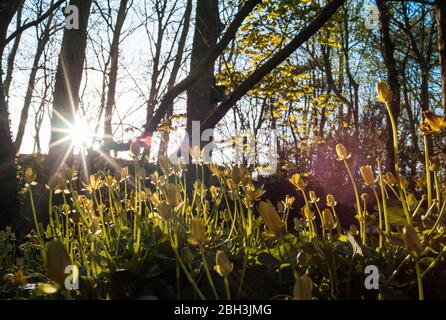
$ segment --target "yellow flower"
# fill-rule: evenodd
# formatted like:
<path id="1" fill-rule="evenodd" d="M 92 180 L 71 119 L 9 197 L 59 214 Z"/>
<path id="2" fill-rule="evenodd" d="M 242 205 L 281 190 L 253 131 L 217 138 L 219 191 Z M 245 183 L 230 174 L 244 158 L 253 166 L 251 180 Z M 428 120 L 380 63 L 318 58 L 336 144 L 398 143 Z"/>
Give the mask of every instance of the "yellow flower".
<path id="1" fill-rule="evenodd" d="M 181 194 L 180 189 L 178 185 L 172 183 L 168 183 L 165 187 L 165 193 L 167 204 L 168 204 L 175 207 L 180 203 L 181 199 Z"/>
<path id="2" fill-rule="evenodd" d="M 213 199 L 216 199 L 218 196 L 218 190 L 213 184 L 210 188 L 210 193 Z"/>
<path id="3" fill-rule="evenodd" d="M 69 265 L 71 265 L 71 261 L 65 247 L 61 241 L 57 240 L 53 240 L 47 244 L 47 263 L 49 278 L 55 283 L 60 286 L 63 285 L 67 276 L 65 273 L 65 268 Z"/>
<path id="4" fill-rule="evenodd" d="M 27 168 L 25 172 L 25 182 L 28 184 L 30 184 L 34 183 L 37 177 L 37 175 L 33 169 L 31 168 Z"/>
<path id="5" fill-rule="evenodd" d="M 103 179 L 104 182 L 106 186 L 110 188 L 114 188 L 116 186 L 117 182 L 115 178 L 110 175 L 105 175 Z"/>
<path id="6" fill-rule="evenodd" d="M 420 125 L 421 130 L 426 134 L 435 133 L 439 133 L 444 128 L 446 128 L 446 122 L 444 118 L 438 115 L 437 115 L 430 110 L 428 110 L 423 112 L 424 119 L 422 123 Z"/>
<path id="7" fill-rule="evenodd" d="M 346 160 L 350 158 L 351 157 L 351 153 L 348 153 L 345 147 L 341 144 L 337 144 L 336 146 L 337 160 L 340 161 Z"/>
<path id="8" fill-rule="evenodd" d="M 218 251 L 216 255 L 216 264 L 215 269 L 218 274 L 223 277 L 225 277 L 230 273 L 232 272 L 233 268 L 233 263 L 231 263 L 227 255 L 222 251 Z"/>
<path id="9" fill-rule="evenodd" d="M 337 205 L 337 203 L 333 195 L 331 194 L 327 194 L 326 199 L 326 203 L 328 207 L 333 207 Z"/>
<path id="10" fill-rule="evenodd" d="M 314 220 L 315 218 L 314 212 L 311 209 L 308 205 L 306 205 L 303 210 L 304 216 L 305 217 L 307 221 Z"/>
<path id="11" fill-rule="evenodd" d="M 325 208 L 322 213 L 322 220 L 324 229 L 328 230 L 332 230 L 336 227 L 336 223 L 333 217 L 331 210 L 327 208 Z"/>
<path id="12" fill-rule="evenodd" d="M 311 279 L 308 275 L 307 276 L 306 274 L 302 276 L 297 278 L 294 286 L 293 293 L 293 300 L 311 300 L 312 298 L 313 283 Z"/>
<path id="13" fill-rule="evenodd" d="M 269 200 L 266 202 L 262 200 L 259 204 L 259 211 L 262 218 L 266 226 L 267 232 L 273 235 L 277 236 L 283 234 L 284 224 L 281 219 L 275 208 Z"/>
<path id="14" fill-rule="evenodd" d="M 251 184 L 247 186 L 246 191 L 246 196 L 249 201 L 256 201 L 260 199 L 261 197 L 265 192 L 264 188 L 263 190 L 263 185 L 258 189 L 256 189 L 254 185 Z"/>
<path id="15" fill-rule="evenodd" d="M 200 218 L 193 218 L 191 222 L 190 229 L 191 227 L 191 237 L 190 242 L 193 244 L 198 245 L 202 245 L 207 242 L 206 230 L 204 221 Z"/>
<path id="16" fill-rule="evenodd" d="M 391 91 L 387 83 L 381 80 L 377 82 L 376 89 L 379 101 L 383 102 L 384 103 L 389 103 L 391 100 Z"/>
<path id="17" fill-rule="evenodd" d="M 418 256 L 420 255 L 422 251 L 422 247 L 421 242 L 417 233 L 414 228 L 410 225 L 406 225 L 403 229 L 403 238 L 405 246 L 406 251 L 410 254 L 414 256 Z"/>
<path id="18" fill-rule="evenodd" d="M 315 203 L 319 202 L 320 198 L 318 197 L 314 191 L 311 191 L 309 192 L 310 202 Z"/>
<path id="19" fill-rule="evenodd" d="M 374 184 L 375 178 L 374 179 L 374 174 L 371 166 L 369 165 L 365 165 L 367 166 L 361 166 L 360 168 L 360 172 L 363 178 L 364 182 L 365 185 L 368 186 Z"/>
<path id="20" fill-rule="evenodd" d="M 413 193 L 408 193 L 406 197 L 406 200 L 409 210 L 412 210 L 416 204 L 417 202 L 417 201 Z"/>
<path id="21" fill-rule="evenodd" d="M 291 209 L 292 206 L 295 200 L 295 198 L 288 195 L 287 194 L 284 201 L 282 201 L 283 206 L 285 210 L 290 209 Z"/>
<path id="22" fill-rule="evenodd" d="M 147 189 L 146 193 L 148 194 L 148 197 L 150 201 L 155 207 L 159 205 L 160 201 L 159 194 L 158 192 L 151 192 L 151 191 Z"/>
<path id="23" fill-rule="evenodd" d="M 384 178 L 387 183 L 391 186 L 395 186 L 397 182 L 396 177 L 392 174 L 394 173 L 388 172 L 386 173 Z"/>
<path id="24" fill-rule="evenodd" d="M 98 190 L 102 187 L 103 183 L 103 182 L 100 178 L 95 175 L 90 175 L 89 182 L 89 183 L 85 185 L 87 190 L 92 193 L 97 190 Z"/>
<path id="25" fill-rule="evenodd" d="M 407 189 L 409 187 L 409 183 L 407 179 L 402 175 L 400 175 L 400 187 L 403 189 Z"/>
<path id="26" fill-rule="evenodd" d="M 209 168 L 213 176 L 215 176 L 220 179 L 224 177 L 225 173 L 224 174 L 224 170 L 220 170 L 219 166 L 217 164 L 213 163 L 211 163 L 210 165 L 209 163 Z"/>
<path id="27" fill-rule="evenodd" d="M 306 186 L 306 184 L 301 175 L 296 173 L 289 179 L 290 183 L 291 183 L 299 190 L 303 191 Z"/>
<path id="28" fill-rule="evenodd" d="M 436 172 L 440 170 L 441 166 L 440 159 L 438 156 L 434 156 L 429 159 L 429 167 L 430 171 Z"/>

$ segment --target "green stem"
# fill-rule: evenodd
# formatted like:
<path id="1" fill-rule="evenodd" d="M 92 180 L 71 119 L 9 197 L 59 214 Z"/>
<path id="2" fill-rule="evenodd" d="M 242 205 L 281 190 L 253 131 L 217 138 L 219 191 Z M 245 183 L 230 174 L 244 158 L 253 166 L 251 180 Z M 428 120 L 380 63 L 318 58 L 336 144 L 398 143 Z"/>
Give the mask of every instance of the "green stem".
<path id="1" fill-rule="evenodd" d="M 378 208 L 379 222 L 379 230 L 380 228 L 379 237 L 379 248 L 381 249 L 383 245 L 383 239 L 382 235 L 383 225 L 383 221 L 381 205 L 378 195 L 374 186 L 373 185 L 372 189 L 374 193 Z"/>
<path id="2" fill-rule="evenodd" d="M 398 185 L 399 195 L 400 200 L 402 204 L 404 212 L 406 216 L 407 222 L 410 226 L 411 224 L 411 218 L 408 211 L 406 204 L 404 200 L 401 188 L 401 183 L 399 171 L 398 154 L 398 145 L 397 126 L 391 109 L 389 103 L 385 103 L 387 109 L 390 120 L 391 121 L 393 137 L 394 155 L 395 169 L 395 173 Z"/>
<path id="3" fill-rule="evenodd" d="M 229 284 L 228 278 L 226 275 L 224 278 L 224 283 L 225 287 L 226 295 L 227 300 L 231 300 L 231 296 Z"/>
<path id="4" fill-rule="evenodd" d="M 415 266 L 417 275 L 417 279 L 419 296 L 419 300 L 424 300 L 424 292 L 423 288 L 422 275 L 421 268 L 417 257 L 415 261 Z"/>
<path id="5" fill-rule="evenodd" d="M 344 163 L 350 179 L 354 190 L 356 201 L 357 208 L 359 221 L 360 225 L 360 232 L 362 243 L 365 247 L 366 242 L 365 235 L 364 220 L 364 216 L 363 218 L 361 207 L 359 195 L 352 173 L 348 165 L 346 160 L 344 158 Z"/>
<path id="6" fill-rule="evenodd" d="M 298 278 L 298 273 L 287 249 L 286 246 L 283 235 L 281 236 L 280 237 L 281 243 L 284 249 L 284 251 L 288 260 L 290 264 L 290 266 L 292 270 L 293 275 L 296 281 Z"/>
<path id="7" fill-rule="evenodd" d="M 35 223 L 36 232 L 39 238 L 40 243 L 43 244 L 42 237 L 38 223 L 37 216 L 34 203 L 32 191 L 31 186 L 31 184 L 28 189 L 29 191 L 30 201 L 33 215 L 34 225 Z"/>
<path id="8" fill-rule="evenodd" d="M 202 246 L 200 246 L 200 250 L 204 268 L 206 275 L 216 300 L 219 300 L 219 297 L 217 292 L 211 275 L 209 269 L 204 253 Z"/>
<path id="9" fill-rule="evenodd" d="M 385 232 L 388 234 L 390 231 L 390 222 L 388 217 L 387 202 L 386 192 L 381 170 L 381 162 L 382 161 L 378 160 L 378 166 L 379 182 L 381 191 L 381 195 L 383 206 L 384 220 L 385 228 Z"/>
<path id="10" fill-rule="evenodd" d="M 432 203 L 432 191 L 431 178 L 429 162 L 429 150 L 428 137 L 425 133 L 424 137 L 425 153 L 425 165 L 426 177 L 427 191 L 427 195 L 428 207 L 430 207 Z"/>

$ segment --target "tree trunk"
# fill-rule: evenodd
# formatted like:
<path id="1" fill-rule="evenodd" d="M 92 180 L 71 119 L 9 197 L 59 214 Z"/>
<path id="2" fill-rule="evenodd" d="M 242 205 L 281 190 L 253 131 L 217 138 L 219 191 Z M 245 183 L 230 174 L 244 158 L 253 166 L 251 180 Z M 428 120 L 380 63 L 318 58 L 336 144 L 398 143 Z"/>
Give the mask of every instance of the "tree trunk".
<path id="1" fill-rule="evenodd" d="M 441 70 L 442 98 L 442 103 L 444 112 L 446 115 L 446 0 L 437 0 L 434 6 L 435 13 L 437 22 L 438 43 L 440 66 Z"/>
<path id="2" fill-rule="evenodd" d="M 389 87 L 392 93 L 390 104 L 390 108 L 393 114 L 396 124 L 398 121 L 400 110 L 400 86 L 398 76 L 397 64 L 394 55 L 395 48 L 390 36 L 390 17 L 387 5 L 384 0 L 377 0 L 377 6 L 380 13 L 380 21 L 382 44 L 382 54 L 387 70 L 387 79 Z M 387 155 L 386 160 L 386 166 L 387 170 L 394 172 L 395 164 L 395 155 L 393 145 L 393 139 L 392 126 L 389 118 L 388 118 L 386 131 L 387 131 L 386 151 Z"/>
<path id="3" fill-rule="evenodd" d="M 12 78 L 14 67 L 15 58 L 18 50 L 21 39 L 21 37 L 22 33 L 20 33 L 15 37 L 13 45 L 7 59 L 7 70 L 5 79 L 3 84 L 4 86 L 4 93 L 6 101 L 10 100 L 9 99 L 9 91 L 12 80 Z M 20 4 L 17 10 L 17 16 L 16 20 L 17 28 L 21 27 L 22 17 L 22 12 L 23 6 L 21 5 Z"/>
<path id="4" fill-rule="evenodd" d="M 169 78 L 167 90 L 171 90 L 175 84 L 176 79 L 180 68 L 183 57 L 183 55 L 188 34 L 192 9 L 192 0 L 188 0 L 185 11 L 184 16 L 183 28 L 179 39 L 177 51 L 171 73 Z M 162 132 L 161 137 L 159 153 L 161 155 L 167 155 L 170 135 L 168 131 L 164 131 L 166 132 Z M 174 101 L 172 98 L 169 103 L 169 106 L 166 112 L 166 119 L 168 122 L 168 127 L 172 126 L 170 118 L 173 114 L 173 107 Z"/>
<path id="5" fill-rule="evenodd" d="M 51 172 L 56 172 L 70 154 L 72 147 L 72 142 L 69 136 L 72 127 L 75 122 L 75 116 L 78 109 L 79 101 L 79 90 L 82 77 L 83 63 L 84 65 L 87 34 L 87 28 L 92 0 L 71 0 L 69 4 L 78 7 L 79 11 L 79 29 L 65 29 L 62 44 L 56 78 L 53 101 L 53 111 L 51 121 L 51 132 L 50 147 L 47 162 Z"/>
<path id="6" fill-rule="evenodd" d="M 115 97 L 117 80 L 118 68 L 119 48 L 120 38 L 122 30 L 123 25 L 126 17 L 128 0 L 122 0 L 119 8 L 112 42 L 110 50 L 110 70 L 108 76 L 108 91 L 106 105 L 105 109 L 104 130 L 104 144 L 106 145 L 110 143 L 113 139 L 112 126 L 112 119 L 113 107 L 115 103 Z"/>
<path id="7" fill-rule="evenodd" d="M 218 0 L 197 0 L 196 17 L 190 68 L 192 72 L 203 62 L 211 48 L 213 48 L 217 42 L 220 31 L 220 20 L 219 15 Z M 214 109 L 216 102 L 212 100 L 213 91 L 215 85 L 214 64 L 211 64 L 207 70 L 201 76 L 201 77 L 190 86 L 187 91 L 187 132 L 192 140 L 192 122 L 198 120 L 201 124 Z M 201 134 L 201 131 L 196 135 Z"/>
<path id="8" fill-rule="evenodd" d="M 29 109 L 31 104 L 37 73 L 39 66 L 40 59 L 43 53 L 50 36 L 51 27 L 54 15 L 51 13 L 48 18 L 47 24 L 45 26 L 43 33 L 38 41 L 35 55 L 32 68 L 30 74 L 23 107 L 21 113 L 19 125 L 16 137 L 14 144 L 17 152 L 19 151 L 21 146 L 25 130 L 28 117 Z M 52 6 L 54 1 L 52 1 L 51 6 Z"/>
<path id="9" fill-rule="evenodd" d="M 0 229 L 4 229 L 8 225 L 14 225 L 16 219 L 19 212 L 19 202 L 17 192 L 17 185 L 15 159 L 16 152 L 12 140 L 9 121 L 9 114 L 5 99 L 3 87 L 1 64 L 0 65 L 0 202 L 1 206 L 0 223 Z M 2 4 L 0 11 L 0 58 L 3 57 L 4 50 L 8 27 L 21 1 L 22 0 L 12 0 Z"/>

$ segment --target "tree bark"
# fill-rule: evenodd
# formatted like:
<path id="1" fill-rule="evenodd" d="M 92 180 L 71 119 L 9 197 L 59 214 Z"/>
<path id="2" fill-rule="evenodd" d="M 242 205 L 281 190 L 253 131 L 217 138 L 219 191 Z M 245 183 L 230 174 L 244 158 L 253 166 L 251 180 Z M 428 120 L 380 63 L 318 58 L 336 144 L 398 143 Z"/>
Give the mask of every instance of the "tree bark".
<path id="1" fill-rule="evenodd" d="M 106 105 L 105 109 L 104 130 L 104 144 L 106 145 L 110 143 L 113 139 L 112 126 L 112 119 L 113 107 L 115 103 L 115 99 L 117 80 L 119 56 L 119 46 L 122 29 L 127 13 L 128 0 L 122 0 L 119 8 L 112 42 L 110 50 L 110 70 L 108 76 L 108 89 Z"/>
<path id="2" fill-rule="evenodd" d="M 21 37 L 22 33 L 19 33 L 15 39 L 7 60 L 7 70 L 5 79 L 3 84 L 4 88 L 4 93 L 6 101 L 9 100 L 9 93 L 10 85 L 12 81 L 12 78 L 14 67 L 15 58 L 18 50 L 21 39 Z M 19 28 L 22 22 L 22 14 L 23 4 L 20 4 L 17 11 L 17 16 L 16 20 L 17 28 Z"/>
<path id="3" fill-rule="evenodd" d="M 19 211 L 19 202 L 17 192 L 17 185 L 15 159 L 16 154 L 11 135 L 9 119 L 9 114 L 5 99 L 3 87 L 1 64 L 0 65 L 0 203 L 2 207 L 0 217 L 0 229 L 4 229 L 8 225 L 14 225 Z M 4 50 L 6 43 L 7 29 L 13 17 L 17 10 L 21 0 L 11 0 L 2 3 L 0 7 L 0 58 L 3 57 Z"/>
<path id="4" fill-rule="evenodd" d="M 208 52 L 216 45 L 220 31 L 220 20 L 219 15 L 218 0 L 198 0 L 196 10 L 195 27 L 192 50 L 190 70 L 192 71 L 196 69 L 202 64 L 206 57 Z M 192 139 L 192 122 L 197 121 L 202 122 L 212 112 L 215 107 L 215 102 L 212 101 L 212 96 L 215 84 L 214 65 L 212 62 L 202 74 L 187 90 L 187 122 L 186 129 L 190 139 Z"/>
<path id="5" fill-rule="evenodd" d="M 181 65 L 185 48 L 190 22 L 192 10 L 192 0 L 187 0 L 187 3 L 184 15 L 183 28 L 179 39 L 177 51 L 171 73 L 169 79 L 168 83 L 167 90 L 171 90 L 175 84 L 176 79 Z M 162 132 L 160 144 L 159 155 L 167 155 L 170 135 L 169 132 Z M 173 110 L 174 100 L 172 99 L 168 102 L 168 107 L 166 113 L 166 119 L 168 122 L 168 127 L 172 126 L 170 118 L 173 114 Z"/>
<path id="6" fill-rule="evenodd" d="M 437 26 L 439 57 L 440 66 L 441 70 L 441 74 L 442 94 L 441 93 L 442 100 L 442 104 L 445 115 L 446 113 L 446 0 L 437 0 L 434 6 L 435 13 L 437 22 Z"/>
<path id="7" fill-rule="evenodd" d="M 17 152 L 19 151 L 21 146 L 25 130 L 28 117 L 29 110 L 33 96 L 34 87 L 40 60 L 50 36 L 51 27 L 54 15 L 51 13 L 45 26 L 42 34 L 38 41 L 34 59 L 32 68 L 30 74 L 23 107 L 21 113 L 19 125 L 16 137 L 14 144 Z M 51 6 L 53 5 L 51 2 Z"/>
<path id="8" fill-rule="evenodd" d="M 145 125 L 145 129 L 144 136 L 150 136 L 157 128 L 160 122 L 165 116 L 171 100 L 174 99 L 189 88 L 196 80 L 200 78 L 202 74 L 211 67 L 227 46 L 234 38 L 241 24 L 254 8 L 262 0 L 247 0 L 236 15 L 219 42 L 214 46 L 206 56 L 203 61 L 195 70 L 191 70 L 190 74 L 184 79 L 176 85 L 164 95 L 157 110 L 154 115 L 151 121 Z"/>
<path id="9" fill-rule="evenodd" d="M 79 12 L 79 29 L 65 29 L 60 53 L 53 98 L 53 111 L 51 121 L 51 135 L 49 152 L 47 160 L 48 166 L 52 172 L 56 172 L 70 154 L 72 148 L 72 142 L 69 138 L 70 131 L 75 121 L 75 117 L 79 104 L 79 92 L 85 55 L 88 19 L 90 14 L 91 0 L 71 0 L 70 5 L 78 6 Z"/>
<path id="10" fill-rule="evenodd" d="M 387 5 L 384 0 L 377 0 L 377 6 L 380 13 L 380 25 L 382 42 L 382 54 L 387 71 L 387 81 L 392 94 L 391 95 L 390 108 L 393 114 L 396 124 L 398 120 L 400 112 L 400 88 L 397 65 L 394 55 L 395 48 L 390 35 L 390 16 Z M 386 130 L 387 134 L 386 149 L 386 166 L 387 170 L 394 172 L 395 164 L 395 154 L 393 146 L 393 140 L 392 127 L 389 116 L 388 118 Z"/>

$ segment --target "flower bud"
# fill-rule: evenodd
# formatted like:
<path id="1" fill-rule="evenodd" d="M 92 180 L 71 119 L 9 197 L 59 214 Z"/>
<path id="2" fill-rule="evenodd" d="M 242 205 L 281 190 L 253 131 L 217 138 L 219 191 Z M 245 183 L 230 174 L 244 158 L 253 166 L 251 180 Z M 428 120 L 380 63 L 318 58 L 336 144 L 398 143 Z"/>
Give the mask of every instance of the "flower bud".
<path id="1" fill-rule="evenodd" d="M 400 187 L 403 189 L 407 189 L 409 187 L 409 183 L 405 176 L 400 175 Z"/>
<path id="2" fill-rule="evenodd" d="M 332 213 L 330 209 L 327 208 L 323 210 L 322 215 L 322 221 L 324 229 L 329 230 L 329 231 L 334 229 L 336 227 L 336 223 L 333 217 Z"/>
<path id="3" fill-rule="evenodd" d="M 302 276 L 297 278 L 295 284 L 293 292 L 293 300 L 310 300 L 312 299 L 312 295 L 313 285 L 311 278 L 305 274 L 305 275 Z"/>
<path id="4" fill-rule="evenodd" d="M 262 218 L 266 226 L 268 233 L 272 234 L 277 236 L 283 234 L 284 224 L 281 219 L 275 208 L 269 200 L 266 202 L 262 200 L 259 204 L 259 211 Z"/>
<path id="5" fill-rule="evenodd" d="M 337 203 L 333 195 L 331 194 L 327 194 L 326 199 L 326 203 L 328 207 L 332 207 L 336 206 Z"/>
<path id="6" fill-rule="evenodd" d="M 379 101 L 383 102 L 384 103 L 389 103 L 391 99 L 391 92 L 389 87 L 387 83 L 381 80 L 377 82 L 376 89 Z"/>
<path id="7" fill-rule="evenodd" d="M 181 199 L 181 194 L 180 189 L 178 185 L 172 183 L 168 183 L 165 187 L 165 193 L 167 204 L 168 204 L 175 207 L 180 203 Z"/>
<path id="8" fill-rule="evenodd" d="M 360 168 L 360 172 L 363 178 L 364 182 L 365 185 L 368 186 L 374 184 L 375 178 L 374 179 L 374 174 L 371 166 L 369 165 L 365 165 L 367 166 L 361 166 Z"/>
<path id="9" fill-rule="evenodd" d="M 421 242 L 416 231 L 415 230 L 412 225 L 406 225 L 403 229 L 403 238 L 405 246 L 406 251 L 411 254 L 415 256 L 419 256 L 420 255 L 422 251 L 422 247 Z"/>
<path id="10" fill-rule="evenodd" d="M 207 242 L 206 230 L 204 221 L 200 218 L 193 218 L 191 222 L 190 229 L 191 227 L 191 242 L 192 244 L 201 245 Z"/>
<path id="11" fill-rule="evenodd" d="M 139 156 L 141 152 L 141 145 L 140 147 L 139 143 L 135 142 L 130 144 L 130 151 L 131 155 L 133 155 L 135 157 Z"/>
<path id="12" fill-rule="evenodd" d="M 336 151 L 338 158 L 336 159 L 340 161 L 349 159 L 351 156 L 351 155 L 342 144 L 337 144 L 336 147 Z"/>
<path id="13" fill-rule="evenodd" d="M 319 202 L 320 199 L 319 199 L 314 191 L 310 191 L 309 193 L 310 201 L 314 203 L 315 203 Z"/>
<path id="14" fill-rule="evenodd" d="M 303 210 L 304 216 L 306 219 L 306 220 L 310 221 L 315 219 L 315 215 L 314 213 L 308 205 L 306 205 Z"/>
<path id="15" fill-rule="evenodd" d="M 367 201 L 369 197 L 370 196 L 366 193 L 362 193 L 361 195 L 361 199 L 364 201 Z"/>
<path id="16" fill-rule="evenodd" d="M 396 177 L 392 174 L 394 173 L 388 172 L 385 175 L 385 181 L 391 186 L 395 186 L 397 182 Z"/>
<path id="17" fill-rule="evenodd" d="M 55 283 L 61 287 L 64 283 L 66 278 L 65 269 L 68 265 L 72 265 L 69 256 L 63 243 L 58 240 L 53 240 L 47 244 L 47 263 L 49 278 Z"/>
<path id="18" fill-rule="evenodd" d="M 215 269 L 218 274 L 223 277 L 225 277 L 230 273 L 232 272 L 233 268 L 233 263 L 231 263 L 227 255 L 222 251 L 218 251 L 216 255 L 216 264 Z"/>
<path id="19" fill-rule="evenodd" d="M 296 173 L 289 179 L 290 183 L 292 183 L 297 189 L 303 191 L 306 186 L 306 184 L 301 175 Z"/>
<path id="20" fill-rule="evenodd" d="M 29 184 L 35 182 L 37 176 L 35 172 L 32 168 L 27 168 L 25 172 L 25 182 Z"/>

